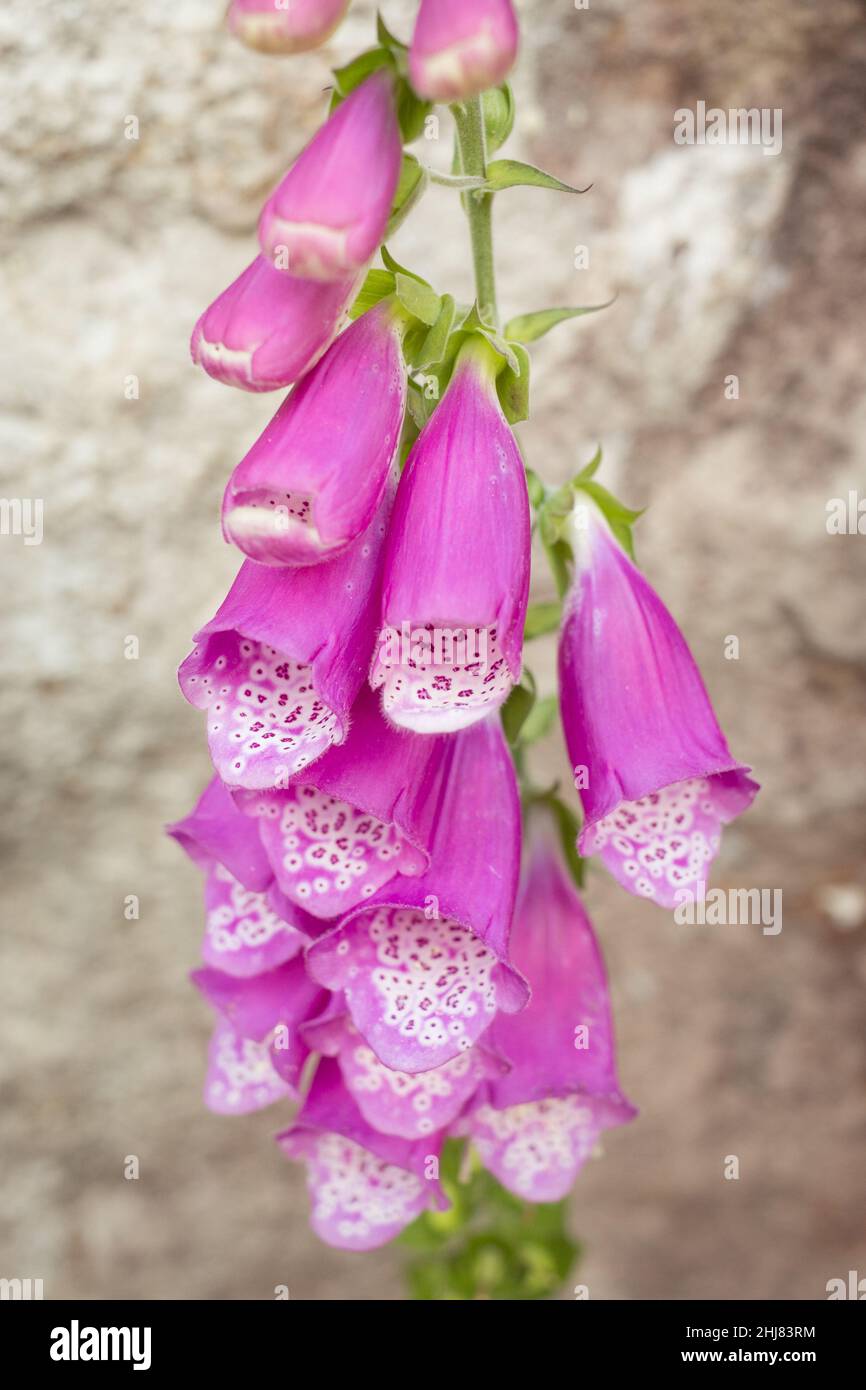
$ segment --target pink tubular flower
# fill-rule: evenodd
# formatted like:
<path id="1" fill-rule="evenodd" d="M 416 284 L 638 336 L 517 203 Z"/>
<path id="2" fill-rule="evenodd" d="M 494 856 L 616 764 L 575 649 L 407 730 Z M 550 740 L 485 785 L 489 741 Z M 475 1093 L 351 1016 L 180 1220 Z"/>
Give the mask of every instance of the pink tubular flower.
<path id="1" fill-rule="evenodd" d="M 309 1094 L 293 1125 L 276 1139 L 286 1156 L 306 1162 L 312 1206 L 312 1227 L 325 1243 L 349 1250 L 362 1251 L 375 1249 L 393 1239 L 425 1209 L 448 1207 L 436 1176 L 442 1136 L 414 1142 L 378 1133 L 364 1119 L 342 1081 L 337 1063 L 325 1058 L 319 1064 Z"/>
<path id="2" fill-rule="evenodd" d="M 328 751 L 285 790 L 238 793 L 245 812 L 257 818 L 261 839 L 281 891 L 293 904 L 318 918 L 337 918 L 372 896 L 398 875 L 419 876 L 429 867 L 437 783 L 446 754 L 444 740 L 415 738 L 398 732 L 382 718 L 372 692 L 363 689 L 352 711 L 352 725 L 345 743 Z"/>
<path id="3" fill-rule="evenodd" d="M 577 509 L 572 529 L 576 563 L 575 582 L 566 607 L 559 652 L 561 710 L 568 750 L 586 816 L 578 847 L 583 854 L 599 853 L 608 869 L 627 890 L 670 908 L 705 877 L 719 847 L 722 826 L 747 809 L 759 789 L 744 766 L 732 758 L 691 653 L 669 612 L 614 538 L 600 512 L 591 503 Z"/>
<path id="4" fill-rule="evenodd" d="M 216 616 L 196 635 L 194 649 L 179 668 L 179 683 L 188 702 L 208 711 L 208 742 L 215 769 L 231 786 L 260 789 L 287 785 L 289 778 L 347 736 L 351 707 L 364 679 L 374 638 L 382 549 L 392 497 L 390 486 L 369 528 L 346 553 L 318 567 L 281 571 L 246 561 Z"/>
<path id="5" fill-rule="evenodd" d="M 262 256 L 258 256 L 200 317 L 193 332 L 190 345 L 192 359 L 215 380 L 253 392 L 272 391 L 294 383 L 317 362 L 339 330 L 358 285 L 358 274 L 325 285 L 283 274 L 273 268 Z"/>
<path id="6" fill-rule="evenodd" d="M 350 0 L 232 0 L 227 19 L 228 26 L 232 33 L 246 45 L 262 52 L 276 54 L 291 54 L 314 49 L 324 42 L 336 29 L 344 17 Z"/>
<path id="7" fill-rule="evenodd" d="M 622 1095 L 616 1077 L 612 1023 L 604 965 L 588 918 L 553 849 L 540 842 L 534 847 L 521 889 L 513 933 L 513 959 L 533 990 L 530 1003 L 522 1013 L 495 1019 L 486 1042 L 510 1064 L 509 1072 L 486 1085 L 487 1099 L 458 1127 L 473 1140 L 485 1165 L 517 1196 L 542 1203 L 564 1198 L 602 1129 L 628 1122 L 637 1112 Z"/>
<path id="8" fill-rule="evenodd" d="M 260 248 L 276 270 L 313 280 L 334 281 L 359 272 L 369 261 L 384 237 L 399 177 L 403 154 L 391 73 L 381 68 L 369 77 L 345 99 L 302 152 L 265 204 L 259 223 Z"/>
<path id="9" fill-rule="evenodd" d="M 409 67 L 412 84 L 418 94 L 430 100 L 442 102 L 462 101 L 503 82 L 514 64 L 518 46 L 518 26 L 511 0 L 421 0 L 410 50 Z"/>
<path id="10" fill-rule="evenodd" d="M 447 741 L 447 760 L 436 802 L 437 821 L 428 872 L 419 877 L 399 876 L 312 945 L 306 959 L 311 975 L 331 990 L 343 990 L 352 1022 L 382 1064 L 394 1070 L 413 1074 L 439 1068 L 470 1048 L 492 1023 L 498 1009 L 511 1012 L 522 1008 L 527 998 L 526 983 L 508 962 L 508 942 L 519 868 L 520 816 L 514 769 L 497 720 L 491 719 Z"/>
<path id="11" fill-rule="evenodd" d="M 383 687 L 383 709 L 392 722 L 421 734 L 454 731 L 483 718 L 504 701 L 521 671 L 522 639 L 530 575 L 530 517 L 525 474 L 519 451 L 498 402 L 490 349 L 477 337 L 464 346 L 446 394 L 414 445 L 399 485 L 388 541 L 383 583 L 382 623 L 369 681 L 374 688 Z"/>
<path id="12" fill-rule="evenodd" d="M 401 348 L 403 318 L 390 302 L 377 305 L 352 324 L 288 398 L 234 472 L 226 489 L 222 510 L 223 534 L 250 558 L 264 564 L 298 566 L 314 564 L 342 553 L 369 525 L 382 499 L 399 442 L 406 397 L 406 380 Z"/>

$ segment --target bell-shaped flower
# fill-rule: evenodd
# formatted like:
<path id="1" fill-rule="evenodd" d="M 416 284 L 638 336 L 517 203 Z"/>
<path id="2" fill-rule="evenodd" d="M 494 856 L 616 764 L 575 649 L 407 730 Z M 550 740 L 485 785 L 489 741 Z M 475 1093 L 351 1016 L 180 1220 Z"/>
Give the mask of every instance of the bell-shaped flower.
<path id="1" fill-rule="evenodd" d="M 339 281 L 365 268 L 384 238 L 401 170 L 402 148 L 392 73 L 380 68 L 348 95 L 304 149 L 265 204 L 259 222 L 259 240 L 264 255 L 277 271 L 312 280 Z"/>
<path id="2" fill-rule="evenodd" d="M 382 687 L 383 710 L 394 723 L 419 733 L 449 732 L 468 726 L 502 704 L 520 673 L 530 570 L 530 517 L 525 472 L 517 444 L 501 410 L 495 386 L 496 356 L 481 338 L 475 336 L 464 345 L 445 395 L 413 447 L 399 484 L 388 540 L 383 581 L 381 629 L 369 680 L 374 689 Z"/>
<path id="3" fill-rule="evenodd" d="M 191 336 L 190 349 L 193 361 L 219 382 L 253 392 L 273 391 L 298 381 L 322 356 L 344 322 L 360 280 L 356 272 L 326 285 L 279 272 L 260 254 L 200 317 Z"/>
<path id="4" fill-rule="evenodd" d="M 190 978 L 217 1014 L 221 1026 L 230 1028 L 238 1040 L 235 1050 L 236 1058 L 252 1062 L 267 1055 L 276 1075 L 296 1100 L 302 1071 L 309 1054 L 301 1026 L 322 1012 L 328 996 L 308 975 L 302 958 L 298 957 L 273 970 L 249 979 L 234 977 L 208 967 L 192 972 Z M 227 1055 L 227 1043 L 214 1036 L 210 1061 L 214 1066 L 217 1053 Z M 248 1049 L 241 1044 L 246 1041 L 257 1045 Z"/>
<path id="5" fill-rule="evenodd" d="M 260 836 L 281 893 L 294 905 L 317 918 L 336 919 L 375 894 L 398 875 L 420 875 L 429 867 L 438 782 L 447 753 L 446 740 L 419 738 L 398 731 L 381 717 L 374 694 L 365 688 L 354 705 L 350 731 L 344 744 L 331 748 L 286 789 L 237 793 L 237 800 L 249 816 L 257 817 Z"/>
<path id="6" fill-rule="evenodd" d="M 306 959 L 310 974 L 331 990 L 343 990 L 352 1023 L 383 1065 L 412 1074 L 440 1067 L 471 1048 L 491 1024 L 498 1010 L 514 1011 L 523 1007 L 527 997 L 526 983 L 508 962 L 508 943 L 519 869 L 520 813 L 513 765 L 495 717 L 448 740 L 436 805 L 436 820 L 429 870 L 417 878 L 400 875 L 313 944 Z"/>
<path id="7" fill-rule="evenodd" d="M 511 0 L 421 0 L 409 53 L 409 68 L 412 85 L 418 94 L 429 100 L 441 102 L 463 101 L 503 82 L 515 62 L 519 40 L 518 26 Z"/>
<path id="8" fill-rule="evenodd" d="M 668 610 L 616 540 L 596 504 L 587 501 L 575 508 L 570 528 L 576 575 L 565 609 L 559 652 L 560 700 L 568 752 L 586 816 L 578 847 L 584 856 L 599 853 L 608 870 L 631 892 L 672 908 L 707 875 L 720 845 L 721 828 L 749 807 L 759 788 L 746 767 L 732 757 L 690 650 Z"/>
<path id="9" fill-rule="evenodd" d="M 483 1161 L 503 1185 L 523 1199 L 544 1202 L 560 1200 L 567 1193 L 603 1129 L 627 1122 L 637 1113 L 622 1094 L 616 1076 L 613 1030 L 604 964 L 589 920 L 553 846 L 535 842 L 523 881 L 514 923 L 512 950 L 514 963 L 527 978 L 532 992 L 529 1005 L 519 1015 L 497 1017 L 485 1042 L 509 1064 L 509 1071 L 486 1085 L 486 1099 L 457 1128 L 471 1137 Z"/>
<path id="10" fill-rule="evenodd" d="M 364 313 L 335 342 L 322 359 L 289 396 L 231 476 L 224 497 L 222 515 L 223 535 L 253 560 L 276 567 L 313 565 L 343 553 L 367 528 L 382 500 L 398 447 L 406 399 L 406 379 L 401 347 L 405 318 L 391 300 Z"/>
<path id="11" fill-rule="evenodd" d="M 380 1133 L 367 1123 L 344 1084 L 337 1063 L 325 1057 L 320 1061 L 309 1093 L 293 1125 L 276 1139 L 286 1156 L 306 1163 L 312 1208 L 311 1223 L 316 1234 L 327 1243 L 343 1249 L 361 1251 L 375 1249 L 393 1239 L 424 1210 L 448 1207 L 438 1180 L 438 1164 L 442 1135 L 415 1142 Z"/>
<path id="12" fill-rule="evenodd" d="M 231 786 L 258 789 L 287 785 L 290 778 L 348 735 L 351 708 L 363 682 L 374 640 L 383 544 L 393 494 L 390 485 L 370 526 L 346 553 L 317 567 L 275 570 L 246 560 L 218 613 L 195 637 L 195 647 L 179 668 L 179 681 L 186 700 L 207 712 L 208 744 L 217 773 Z"/>
<path id="13" fill-rule="evenodd" d="M 232 0 L 227 18 L 229 30 L 247 46 L 262 52 L 274 54 L 290 54 L 311 50 L 322 44 L 335 31 L 347 12 L 350 0 Z"/>

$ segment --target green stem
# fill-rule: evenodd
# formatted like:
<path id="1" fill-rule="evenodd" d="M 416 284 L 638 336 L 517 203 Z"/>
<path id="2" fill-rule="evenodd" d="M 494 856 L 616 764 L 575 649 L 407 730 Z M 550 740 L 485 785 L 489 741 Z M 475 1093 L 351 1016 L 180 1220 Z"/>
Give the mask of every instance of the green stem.
<path id="1" fill-rule="evenodd" d="M 498 329 L 498 324 L 492 226 L 493 194 L 471 191 L 463 194 L 463 202 L 469 224 L 475 278 L 476 296 L 482 318 Z M 460 165 L 462 174 L 486 178 L 487 173 L 486 140 L 481 98 L 477 97 L 452 108 L 456 126 Z"/>

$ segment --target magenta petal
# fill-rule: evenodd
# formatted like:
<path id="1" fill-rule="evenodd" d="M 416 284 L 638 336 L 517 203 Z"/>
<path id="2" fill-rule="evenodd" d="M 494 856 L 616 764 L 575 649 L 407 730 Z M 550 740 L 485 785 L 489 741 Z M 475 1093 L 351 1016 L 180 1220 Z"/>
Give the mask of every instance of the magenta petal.
<path id="1" fill-rule="evenodd" d="M 351 707 L 364 680 L 374 636 L 382 547 L 391 500 L 390 489 L 369 528 L 343 556 L 311 569 L 277 570 L 246 561 L 216 616 L 195 637 L 196 646 L 178 670 L 181 688 L 189 703 L 208 711 L 208 743 L 217 772 L 231 785 L 257 789 L 281 785 L 347 735 Z"/>
<path id="2" fill-rule="evenodd" d="M 400 325 L 391 307 L 383 304 L 364 314 L 341 335 L 318 364 L 293 391 L 231 476 L 223 502 L 224 536 L 257 562 L 279 566 L 316 564 L 340 554 L 367 529 L 381 503 L 400 438 L 406 392 Z"/>
<path id="3" fill-rule="evenodd" d="M 380 1134 L 367 1124 L 342 1081 L 338 1065 L 330 1059 L 321 1060 L 308 1096 L 294 1124 L 276 1139 L 286 1156 L 307 1162 L 313 1229 L 325 1242 L 343 1249 L 366 1250 L 377 1248 L 395 1237 L 425 1209 L 446 1205 L 438 1180 L 438 1160 L 442 1135 L 415 1142 Z"/>
<path id="4" fill-rule="evenodd" d="M 264 892 L 273 880 L 273 872 L 256 827 L 239 810 L 227 789 L 218 777 L 213 777 L 191 813 L 183 819 L 167 827 L 167 833 L 177 841 L 195 863 L 207 870 L 215 861 L 221 864 L 251 892 Z"/>
<path id="5" fill-rule="evenodd" d="M 259 255 L 198 319 L 189 344 L 193 361 L 219 382 L 257 393 L 281 389 L 300 379 L 317 362 L 339 331 L 358 286 L 358 273 L 326 285 L 282 274 Z"/>
<path id="6" fill-rule="evenodd" d="M 206 921 L 203 954 L 205 964 L 229 975 L 247 978 L 265 973 L 299 955 L 308 943 L 307 936 L 275 912 L 268 894 L 249 891 L 224 867 L 214 863 L 208 872 L 205 891 Z"/>
<path id="7" fill-rule="evenodd" d="M 518 44 L 518 26 L 511 0 L 421 0 L 410 50 L 409 67 L 413 87 L 422 97 L 441 102 L 461 101 L 502 83 L 515 62 Z"/>
<path id="8" fill-rule="evenodd" d="M 352 1023 L 346 1021 L 339 1044 L 338 1057 L 343 1079 L 368 1123 L 380 1132 L 416 1140 L 448 1127 L 461 1113 L 483 1082 L 501 1074 L 503 1065 L 481 1047 L 472 1047 L 438 1068 L 413 1074 L 393 1070 L 383 1065 Z"/>
<path id="9" fill-rule="evenodd" d="M 205 1105 L 218 1114 L 245 1114 L 265 1108 L 279 1100 L 291 1096 L 291 1089 L 274 1070 L 267 1046 L 250 1039 L 239 1037 L 227 1023 L 218 1021 L 208 1051 L 208 1067 L 204 1093 Z"/>
<path id="10" fill-rule="evenodd" d="M 428 867 L 435 803 L 433 792 L 445 752 L 444 741 L 403 734 L 383 720 L 372 692 L 363 689 L 352 711 L 352 727 L 345 743 L 332 749 L 297 778 L 297 783 L 284 791 L 240 792 L 236 796 L 248 814 L 258 816 L 261 836 L 280 888 L 290 901 L 321 918 L 336 918 L 375 894 L 398 874 L 419 875 Z"/>
<path id="11" fill-rule="evenodd" d="M 381 1062 L 395 1070 L 414 1073 L 439 1067 L 470 1048 L 491 1024 L 498 1008 L 511 1012 L 526 1004 L 527 984 L 508 962 L 508 941 L 519 870 L 520 816 L 513 766 L 497 720 L 488 720 L 450 739 L 437 800 L 437 824 L 428 872 L 417 878 L 398 877 L 365 906 L 357 909 L 310 948 L 307 967 L 315 978 L 332 990 L 344 990 L 353 1022 Z"/>
<path id="12" fill-rule="evenodd" d="M 259 223 L 259 238 L 262 251 L 276 270 L 313 280 L 332 281 L 360 270 L 370 260 L 385 235 L 401 167 L 402 149 L 391 73 L 381 68 L 370 76 L 341 103 L 295 161 L 264 206 Z"/>
<path id="13" fill-rule="evenodd" d="M 320 1012 L 325 1002 L 324 992 L 308 977 L 302 958 L 297 958 L 273 970 L 250 979 L 235 978 L 208 967 L 192 972 L 190 978 L 213 1008 L 217 1010 L 239 1036 L 259 1042 L 272 1042 L 275 1029 L 281 1029 L 280 1040 L 290 1039 L 298 1033 L 302 1024 Z"/>
<path id="14" fill-rule="evenodd" d="M 578 547 L 576 580 L 568 603 L 560 644 L 560 687 L 564 731 L 586 817 L 579 848 L 586 854 L 599 853 L 623 886 L 664 906 L 675 906 L 677 891 L 704 879 L 719 847 L 721 826 L 747 809 L 759 789 L 746 768 L 732 758 L 691 653 L 667 609 L 618 544 L 596 510 L 588 507 L 588 528 Z"/>
<path id="15" fill-rule="evenodd" d="M 515 439 L 503 415 L 488 368 L 472 349 L 463 353 L 443 399 L 413 447 L 399 485 L 388 541 L 383 582 L 381 632 L 369 680 L 374 688 L 382 687 L 384 712 L 396 723 L 420 733 L 453 731 L 483 718 L 502 703 L 521 670 L 522 639 L 530 572 L 530 518 L 524 468 Z"/>
<path id="16" fill-rule="evenodd" d="M 277 6 L 276 0 L 232 0 L 227 19 L 228 26 L 232 33 L 248 46 L 265 53 L 286 54 L 307 51 L 322 44 L 337 27 L 348 9 L 349 0 L 294 0 Z"/>
<path id="17" fill-rule="evenodd" d="M 561 1200 L 568 1194 L 583 1164 L 595 1146 L 601 1127 L 597 1114 L 599 1103 L 581 1093 L 559 1097 L 552 1097 L 504 1109 L 483 1104 L 462 1124 L 461 1130 L 471 1138 L 483 1163 L 505 1187 L 519 1197 L 532 1202 L 552 1202 Z"/>

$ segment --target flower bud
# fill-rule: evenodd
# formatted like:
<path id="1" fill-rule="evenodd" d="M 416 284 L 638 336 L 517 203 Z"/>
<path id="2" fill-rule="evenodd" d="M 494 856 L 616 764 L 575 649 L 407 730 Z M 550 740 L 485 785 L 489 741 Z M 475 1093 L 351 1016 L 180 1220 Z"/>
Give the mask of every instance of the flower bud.
<path id="1" fill-rule="evenodd" d="M 303 150 L 264 206 L 259 223 L 259 240 L 263 252 L 276 270 L 311 280 L 336 281 L 359 272 L 371 258 L 384 237 L 400 173 L 402 148 L 391 72 L 377 70 L 349 95 Z"/>
<path id="2" fill-rule="evenodd" d="M 373 307 L 346 330 L 288 398 L 234 472 L 226 488 L 222 514 L 223 534 L 253 560 L 272 566 L 307 566 L 338 556 L 367 528 L 382 498 L 399 442 L 406 397 L 406 381 L 401 349 L 401 325 L 390 304 Z"/>
<path id="3" fill-rule="evenodd" d="M 325 41 L 337 28 L 347 11 L 350 0 L 232 0 L 227 19 L 229 30 L 246 45 L 262 52 L 274 54 L 290 54 L 314 49 Z"/>
<path id="4" fill-rule="evenodd" d="M 326 285 L 278 273 L 259 255 L 200 317 L 193 332 L 190 345 L 192 357 L 214 379 L 255 393 L 279 389 L 295 382 L 317 362 L 339 330 L 356 291 L 359 276 L 355 275 Z"/>
<path id="5" fill-rule="evenodd" d="M 412 84 L 417 93 L 428 100 L 444 102 L 462 101 L 502 82 L 514 65 L 518 44 L 518 26 L 511 0 L 421 0 L 410 50 L 409 67 Z"/>

